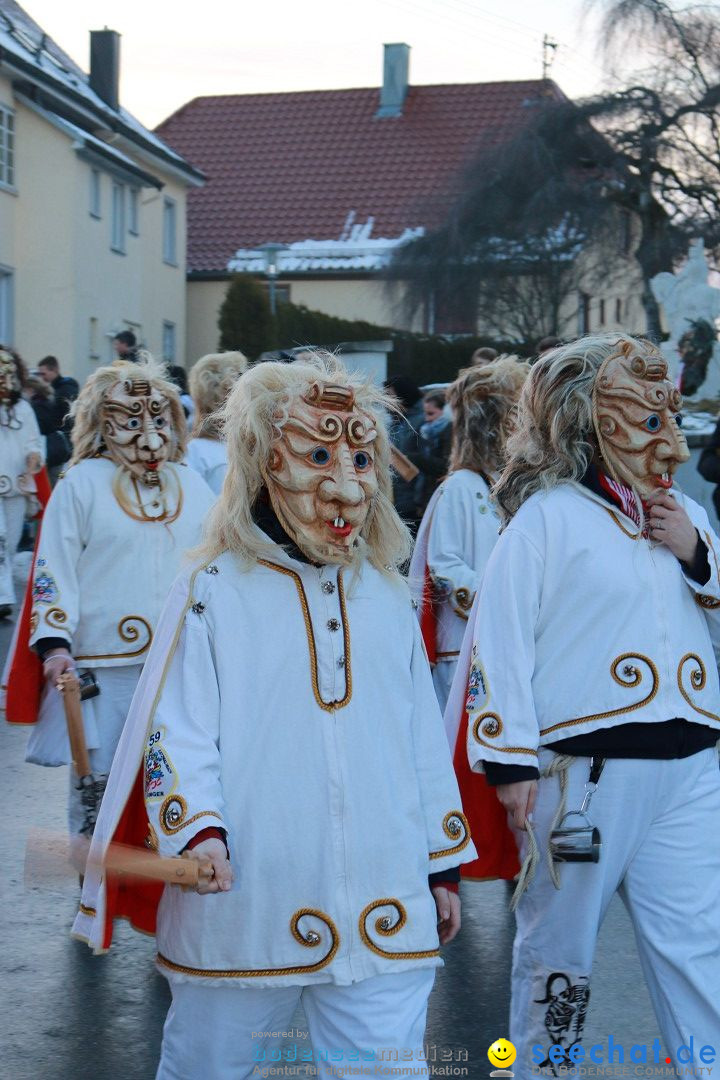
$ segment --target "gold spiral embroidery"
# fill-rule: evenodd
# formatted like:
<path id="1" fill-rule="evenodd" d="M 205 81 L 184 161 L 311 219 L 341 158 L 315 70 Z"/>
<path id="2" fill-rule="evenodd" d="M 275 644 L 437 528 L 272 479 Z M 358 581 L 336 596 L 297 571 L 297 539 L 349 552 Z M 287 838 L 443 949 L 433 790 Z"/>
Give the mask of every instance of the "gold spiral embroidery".
<path id="1" fill-rule="evenodd" d="M 475 719 L 472 730 L 474 739 L 481 745 L 511 754 L 525 754 L 537 757 L 537 751 L 529 748 L 501 746 L 494 747 L 482 737 L 481 731 L 490 738 L 497 738 L 503 730 L 503 725 L 499 716 L 493 712 L 484 712 Z M 496 731 L 496 724 L 499 726 Z M 489 726 L 490 730 L 486 730 Z"/>
<path id="2" fill-rule="evenodd" d="M 694 711 L 713 720 L 720 722 L 720 716 L 706 710 L 694 703 L 683 685 L 683 670 L 686 663 L 692 661 L 698 666 L 690 672 L 690 681 L 692 690 L 701 691 L 705 688 L 707 677 L 705 666 L 700 657 L 692 653 L 688 653 L 680 660 L 677 671 L 677 684 L 682 696 Z"/>
<path id="3" fill-rule="evenodd" d="M 448 838 L 457 842 L 447 848 L 430 853 L 430 859 L 437 859 L 463 850 L 470 843 L 470 832 L 468 820 L 461 811 L 452 811 L 445 815 L 442 824 L 443 831 Z"/>
<path id="4" fill-rule="evenodd" d="M 103 654 L 85 654 L 77 656 L 75 660 L 98 660 L 133 657 L 139 656 L 148 649 L 152 641 L 153 633 L 151 625 L 144 617 L 137 615 L 127 615 L 120 620 L 117 627 L 118 634 L 123 642 L 135 644 L 141 637 L 141 631 L 144 631 L 144 635 L 138 648 L 123 652 Z"/>
<path id="5" fill-rule="evenodd" d="M 372 913 L 383 907 L 393 908 L 393 914 L 384 916 L 375 920 L 374 928 L 377 933 L 383 937 L 391 937 L 405 927 L 407 920 L 407 912 L 404 906 L 397 898 L 381 898 L 370 903 L 363 910 L 359 918 L 358 926 L 361 939 L 368 949 L 380 957 L 396 960 L 415 959 L 438 956 L 439 948 L 417 951 L 391 951 L 384 949 L 370 938 L 367 927 L 367 922 Z"/>
<path id="6" fill-rule="evenodd" d="M 290 931 L 294 939 L 303 946 L 309 948 L 318 948 L 324 941 L 319 931 L 311 929 L 303 932 L 299 925 L 301 918 L 312 917 L 322 922 L 330 934 L 330 947 L 320 959 L 310 965 L 296 965 L 278 968 L 252 969 L 199 969 L 175 963 L 158 952 L 157 959 L 159 964 L 179 973 L 211 978 L 243 978 L 279 976 L 312 973 L 320 970 L 329 965 L 337 953 L 340 943 L 340 936 L 336 925 L 330 916 L 319 910 L 311 908 L 302 908 L 294 913 L 290 921 Z"/>
<path id="7" fill-rule="evenodd" d="M 542 736 L 560 729 L 580 724 L 627 714 L 643 707 L 651 702 L 655 697 L 658 691 L 660 679 L 658 669 L 652 660 L 642 654 L 629 652 L 621 655 L 612 661 L 610 672 L 613 679 L 617 684 L 625 688 L 631 689 L 640 685 L 643 680 L 642 670 L 627 661 L 639 661 L 647 666 L 651 673 L 652 679 L 652 685 L 647 695 L 639 701 L 622 707 L 562 722 L 541 730 L 540 735 Z M 621 664 L 625 665 L 619 674 L 619 669 Z"/>
<path id="8" fill-rule="evenodd" d="M 172 835 L 204 816 L 211 816 L 221 820 L 220 815 L 215 811 L 206 810 L 198 812 L 188 819 L 187 814 L 187 803 L 183 796 L 176 794 L 171 794 L 166 797 L 161 805 L 159 813 L 159 823 L 165 835 Z"/>
<path id="9" fill-rule="evenodd" d="M 57 629 L 63 629 L 68 619 L 67 613 L 62 609 L 58 607 L 54 607 L 49 609 L 45 616 L 46 623 L 51 627 Z"/>
<path id="10" fill-rule="evenodd" d="M 456 614 L 461 618 L 467 622 L 468 616 L 474 602 L 475 594 L 470 592 L 467 588 L 462 587 L 453 591 L 450 598 L 450 604 Z"/>
<path id="11" fill-rule="evenodd" d="M 695 602 L 704 609 L 711 610 L 720 607 L 720 600 L 717 600 L 710 596 L 703 594 L 696 594 L 694 596 Z"/>

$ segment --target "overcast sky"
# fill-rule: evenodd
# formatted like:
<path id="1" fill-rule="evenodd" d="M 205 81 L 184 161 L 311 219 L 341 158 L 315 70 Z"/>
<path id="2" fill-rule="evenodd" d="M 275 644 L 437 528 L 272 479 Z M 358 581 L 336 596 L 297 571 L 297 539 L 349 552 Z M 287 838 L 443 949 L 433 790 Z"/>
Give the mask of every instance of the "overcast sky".
<path id="1" fill-rule="evenodd" d="M 540 78 L 544 33 L 558 43 L 551 74 L 569 96 L 581 96 L 600 87 L 603 75 L 591 21 L 581 0 L 301 0 L 104 0 L 19 0 L 29 13 L 84 69 L 88 69 L 89 30 L 107 26 L 122 33 L 122 103 L 150 128 L 190 99 L 202 95 L 368 86 L 380 84 L 383 42 L 404 41 L 411 46 L 411 82 L 418 84 Z"/>

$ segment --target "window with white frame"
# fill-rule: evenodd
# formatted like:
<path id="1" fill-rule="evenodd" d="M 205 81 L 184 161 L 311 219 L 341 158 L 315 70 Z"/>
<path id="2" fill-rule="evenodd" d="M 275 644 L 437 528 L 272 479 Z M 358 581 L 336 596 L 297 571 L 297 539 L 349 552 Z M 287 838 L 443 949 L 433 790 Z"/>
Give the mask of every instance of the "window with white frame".
<path id="1" fill-rule="evenodd" d="M 136 187 L 129 190 L 129 215 L 128 230 L 132 235 L 139 236 L 139 198 L 140 192 Z"/>
<path id="2" fill-rule="evenodd" d="M 163 206 L 163 261 L 173 266 L 177 265 L 177 207 L 175 201 L 166 197 Z"/>
<path id="3" fill-rule="evenodd" d="M 92 217 L 97 218 L 101 218 L 101 172 L 97 169 L 90 169 L 90 176 L 89 205 L 89 212 Z"/>
<path id="4" fill-rule="evenodd" d="M 12 111 L 0 105 L 0 184 L 10 187 L 15 187 L 15 117 Z"/>
<path id="5" fill-rule="evenodd" d="M 13 316 L 13 274 L 11 270 L 0 266 L 0 344 L 11 345 L 14 337 Z"/>
<path id="6" fill-rule="evenodd" d="M 176 356 L 176 327 L 174 323 L 167 321 L 163 321 L 162 338 L 163 360 L 168 363 L 174 364 Z"/>
<path id="7" fill-rule="evenodd" d="M 118 253 L 125 253 L 125 235 L 126 231 L 125 208 L 125 187 L 121 182 L 113 181 L 112 188 L 112 211 L 111 234 L 111 249 Z"/>

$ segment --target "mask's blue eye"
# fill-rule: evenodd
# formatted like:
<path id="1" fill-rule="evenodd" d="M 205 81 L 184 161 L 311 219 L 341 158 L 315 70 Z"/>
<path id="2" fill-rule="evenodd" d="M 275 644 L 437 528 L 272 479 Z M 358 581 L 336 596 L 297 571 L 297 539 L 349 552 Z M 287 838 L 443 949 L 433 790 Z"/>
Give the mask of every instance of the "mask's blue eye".
<path id="1" fill-rule="evenodd" d="M 366 469 L 371 463 L 371 459 L 367 453 L 362 451 L 359 451 L 354 454 L 354 463 L 356 468 L 362 470 Z"/>
<path id="2" fill-rule="evenodd" d="M 682 427 L 683 419 L 682 414 L 679 413 L 675 415 L 675 421 L 678 427 Z"/>
<path id="3" fill-rule="evenodd" d="M 330 453 L 326 448 L 321 446 L 314 449 L 310 456 L 313 463 L 320 465 L 326 465 L 330 460 Z"/>
<path id="4" fill-rule="evenodd" d="M 655 432 L 660 429 L 662 422 L 660 417 L 656 414 L 651 414 L 645 421 L 643 426 L 650 432 Z"/>

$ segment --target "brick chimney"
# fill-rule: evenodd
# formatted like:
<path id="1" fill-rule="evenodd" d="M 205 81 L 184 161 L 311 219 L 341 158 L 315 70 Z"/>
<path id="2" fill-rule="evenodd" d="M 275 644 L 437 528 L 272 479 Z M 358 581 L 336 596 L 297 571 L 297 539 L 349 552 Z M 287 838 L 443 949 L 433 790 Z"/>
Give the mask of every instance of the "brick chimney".
<path id="1" fill-rule="evenodd" d="M 120 33 L 106 28 L 90 32 L 90 68 L 89 83 L 92 90 L 114 111 L 119 110 L 120 48 Z"/>
<path id="2" fill-rule="evenodd" d="M 404 101 L 408 90 L 409 64 L 410 47 L 406 44 L 400 43 L 384 44 L 384 56 L 383 83 L 380 93 L 380 105 L 375 117 L 397 117 L 402 115 Z"/>

